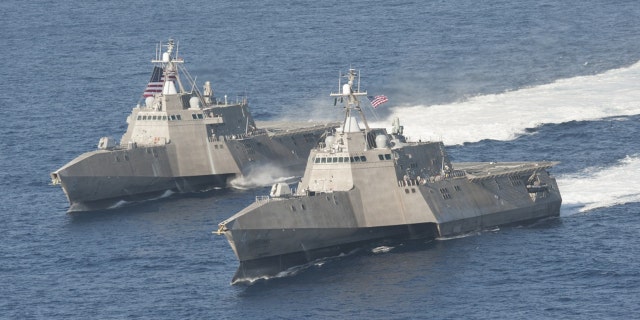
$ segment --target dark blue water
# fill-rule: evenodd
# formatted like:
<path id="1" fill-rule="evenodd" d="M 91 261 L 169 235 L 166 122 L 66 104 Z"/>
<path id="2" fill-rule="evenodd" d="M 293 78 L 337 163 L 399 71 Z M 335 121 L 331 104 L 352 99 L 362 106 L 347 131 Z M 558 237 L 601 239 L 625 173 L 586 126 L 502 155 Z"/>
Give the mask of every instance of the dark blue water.
<path id="1" fill-rule="evenodd" d="M 639 77 L 640 7 L 635 1 L 417 1 L 288 1 L 276 3 L 257 1 L 194 1 L 187 3 L 156 1 L 1 1 L 2 32 L 0 123 L 0 319 L 75 319 L 292 318 L 585 319 L 636 319 L 640 292 L 640 198 L 636 185 L 640 178 L 639 113 L 635 99 Z M 294 275 L 243 286 L 229 285 L 238 262 L 223 237 L 212 234 L 218 223 L 264 194 L 268 189 L 222 191 L 167 198 L 105 212 L 75 215 L 66 214 L 68 203 L 59 187 L 49 185 L 49 173 L 83 152 L 94 149 L 101 136 L 120 136 L 126 128 L 125 117 L 140 97 L 149 75 L 156 42 L 175 37 L 191 73 L 200 81 L 211 80 L 217 94 L 248 93 L 254 114 L 260 119 L 338 119 L 327 95 L 335 89 L 337 72 L 351 65 L 361 69 L 369 93 L 389 95 L 390 101 L 375 112 L 384 123 L 392 114 L 407 118 L 425 116 L 408 110 L 428 110 L 435 104 L 452 114 L 420 124 L 425 128 L 461 117 L 468 108 L 480 108 L 491 117 L 487 128 L 476 129 L 474 140 L 456 142 L 447 148 L 456 161 L 560 160 L 554 171 L 565 200 L 560 218 L 531 225 L 498 229 L 458 238 L 431 242 L 389 243 L 385 254 L 366 248 L 349 256 L 317 263 Z M 516 103 L 544 97 L 555 105 L 538 104 L 536 112 L 507 116 L 487 102 Z M 495 132 L 514 128 L 518 129 L 510 139 L 494 139 Z M 522 118 L 531 119 L 536 125 L 517 128 Z M 569 109 L 593 100 L 581 113 Z M 542 116 L 546 110 L 560 120 Z"/>

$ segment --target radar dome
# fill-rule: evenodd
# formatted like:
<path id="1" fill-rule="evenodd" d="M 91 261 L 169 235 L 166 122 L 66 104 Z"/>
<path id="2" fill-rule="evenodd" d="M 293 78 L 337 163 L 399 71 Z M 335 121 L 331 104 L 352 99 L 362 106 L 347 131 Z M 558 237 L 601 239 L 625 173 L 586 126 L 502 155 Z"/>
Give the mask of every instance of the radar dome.
<path id="1" fill-rule="evenodd" d="M 387 148 L 388 140 L 387 136 L 380 134 L 382 135 L 377 135 L 375 139 L 376 147 L 376 148 L 380 149 Z"/>
<path id="2" fill-rule="evenodd" d="M 335 137 L 331 135 L 330 135 L 325 138 L 325 143 L 327 147 L 331 147 L 333 144 L 335 140 Z"/>
<path id="3" fill-rule="evenodd" d="M 351 88 L 350 84 L 345 84 L 343 85 L 343 89 L 342 93 L 345 94 L 351 94 Z"/>
<path id="4" fill-rule="evenodd" d="M 200 99 L 197 97 L 191 97 L 189 101 L 190 110 L 191 109 L 199 109 L 200 107 Z"/>
<path id="5" fill-rule="evenodd" d="M 147 108 L 151 108 L 153 105 L 155 99 L 153 98 L 155 97 L 150 96 L 145 99 L 145 104 Z"/>

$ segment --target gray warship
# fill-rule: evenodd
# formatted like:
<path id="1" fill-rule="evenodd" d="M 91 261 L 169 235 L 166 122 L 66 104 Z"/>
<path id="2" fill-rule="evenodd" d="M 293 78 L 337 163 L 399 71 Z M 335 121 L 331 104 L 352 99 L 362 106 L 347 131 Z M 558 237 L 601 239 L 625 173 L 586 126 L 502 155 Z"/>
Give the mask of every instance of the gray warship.
<path id="1" fill-rule="evenodd" d="M 279 171 L 284 175 L 302 175 L 308 154 L 328 128 L 326 124 L 306 122 L 279 127 L 267 122 L 257 125 L 249 110 L 246 97 L 242 96 L 234 99 L 215 97 L 209 81 L 205 82 L 201 93 L 197 88 L 194 80 L 183 65 L 184 61 L 177 56 L 177 47 L 172 39 L 165 44 L 160 44 L 156 49 L 152 76 L 138 104 L 127 118 L 128 128 L 119 142 L 109 136 L 100 139 L 96 150 L 84 153 L 50 174 L 52 184 L 61 186 L 70 204 L 69 211 L 85 211 L 109 208 L 121 201 L 132 201 L 156 197 L 169 191 L 178 192 L 191 192 L 226 186 L 230 178 L 248 176 L 257 170 Z"/>
<path id="2" fill-rule="evenodd" d="M 217 234 L 224 234 L 240 263 L 231 283 L 244 282 L 276 275 L 282 271 L 322 258 L 341 255 L 376 240 L 417 238 L 432 239 L 458 235 L 503 225 L 529 222 L 539 219 L 558 216 L 562 200 L 555 178 L 547 171 L 558 162 L 451 163 L 442 142 L 411 142 L 403 136 L 403 129 L 396 117 L 390 134 L 383 128 L 370 128 L 361 109 L 359 97 L 366 96 L 366 91 L 360 91 L 359 73 L 351 68 L 345 76 L 348 80 L 344 85 L 338 84 L 338 92 L 330 95 L 344 102 L 345 117 L 343 124 L 311 151 L 303 177 L 294 191 L 285 183 L 277 183 L 272 187 L 270 195 L 257 197 L 255 202 L 219 224 Z"/>

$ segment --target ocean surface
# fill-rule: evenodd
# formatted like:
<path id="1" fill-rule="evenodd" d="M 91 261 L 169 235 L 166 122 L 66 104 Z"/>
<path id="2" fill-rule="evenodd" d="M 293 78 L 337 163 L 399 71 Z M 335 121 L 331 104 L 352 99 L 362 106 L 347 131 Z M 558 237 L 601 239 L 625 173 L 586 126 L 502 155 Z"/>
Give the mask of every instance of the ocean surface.
<path id="1" fill-rule="evenodd" d="M 0 2 L 3 56 L 0 60 L 0 251 L 0 319 L 291 319 L 310 318 L 385 319 L 633 319 L 640 315 L 640 143 L 640 4 L 633 0 L 411 1 L 146 1 L 4 1 Z M 139 100 L 150 75 L 156 44 L 171 37 L 178 41 L 180 54 L 199 83 L 210 80 L 217 95 L 247 94 L 257 120 L 334 120 L 342 117 L 327 94 L 337 88 L 337 75 L 351 66 L 362 71 L 362 84 L 372 94 L 386 94 L 390 101 L 367 115 L 374 124 L 388 127 L 397 115 L 411 138 L 442 140 L 455 161 L 497 161 L 552 160 L 562 162 L 553 169 L 564 199 L 560 217 L 528 225 L 493 229 L 450 239 L 397 243 L 365 248 L 346 256 L 318 262 L 283 277 L 242 285 L 229 284 L 238 263 L 224 237 L 212 234 L 220 222 L 269 191 L 267 186 L 235 188 L 164 198 L 94 213 L 70 214 L 61 187 L 50 185 L 50 173 L 83 152 L 94 150 L 101 136 L 121 137 L 126 128 L 125 117 Z"/>

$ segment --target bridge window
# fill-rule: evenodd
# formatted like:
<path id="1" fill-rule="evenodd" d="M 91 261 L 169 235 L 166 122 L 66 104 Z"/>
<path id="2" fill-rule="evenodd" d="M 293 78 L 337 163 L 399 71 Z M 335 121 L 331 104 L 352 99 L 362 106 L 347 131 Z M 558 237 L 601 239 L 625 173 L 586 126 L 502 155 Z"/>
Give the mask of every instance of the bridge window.
<path id="1" fill-rule="evenodd" d="M 367 161 L 365 156 L 360 156 L 360 161 L 365 162 Z"/>
<path id="2" fill-rule="evenodd" d="M 326 162 L 327 158 L 321 158 L 321 163 L 326 163 L 327 161 Z"/>
<path id="3" fill-rule="evenodd" d="M 391 160 L 391 154 L 386 154 L 384 155 L 386 160 Z"/>
<path id="4" fill-rule="evenodd" d="M 384 156 L 382 154 L 378 154 L 379 161 L 380 160 L 384 160 Z"/>

